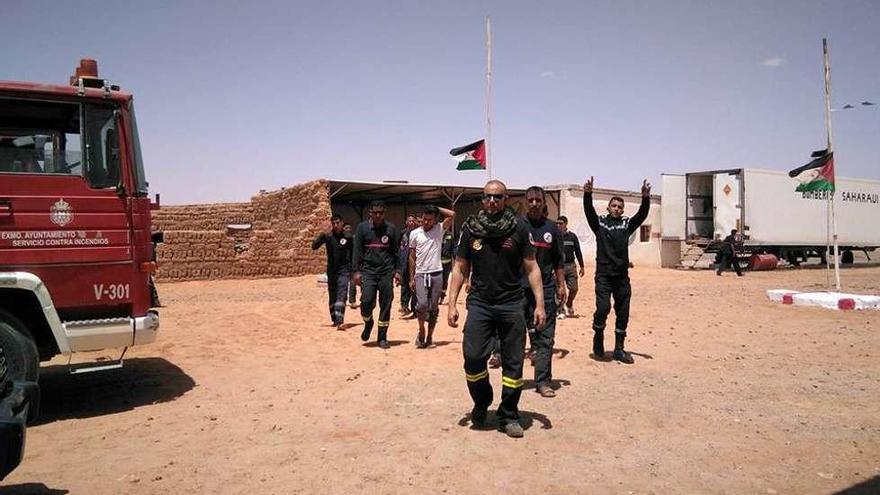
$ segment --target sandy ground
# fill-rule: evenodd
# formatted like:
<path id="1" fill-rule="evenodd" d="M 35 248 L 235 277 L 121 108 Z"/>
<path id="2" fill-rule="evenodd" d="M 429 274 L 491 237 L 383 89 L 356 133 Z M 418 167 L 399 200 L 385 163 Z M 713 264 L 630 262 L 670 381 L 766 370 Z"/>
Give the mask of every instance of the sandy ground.
<path id="1" fill-rule="evenodd" d="M 841 312 L 768 303 L 763 292 L 768 288 L 820 289 L 826 280 L 824 270 L 780 271 L 716 277 L 713 272 L 637 269 L 632 272 L 634 291 L 629 343 L 637 362 L 630 366 L 590 359 L 589 316 L 558 322 L 554 375 L 559 387 L 557 398 L 540 399 L 529 380 L 521 402 L 526 437 L 515 441 L 494 430 L 472 430 L 466 419 L 471 406 L 463 375 L 459 332 L 440 323 L 436 347 L 418 351 L 412 344 L 416 322 L 393 319 L 390 334 L 394 346 L 388 351 L 359 343 L 360 324 L 339 332 L 328 326 L 324 291 L 313 278 L 179 283 L 159 286 L 165 305 L 159 342 L 130 352 L 124 370 L 73 376 L 57 361 L 42 367 L 43 412 L 38 424 L 30 427 L 25 462 L 3 484 L 3 492 L 65 494 L 174 493 L 465 493 L 628 493 L 647 494 L 694 493 L 760 494 L 789 493 L 880 493 L 880 312 Z M 880 293 L 880 267 L 848 269 L 842 273 L 848 289 Z M 591 315 L 593 284 L 587 275 L 575 307 L 581 315 Z M 497 399 L 500 375 L 491 371 Z M 360 321 L 350 309 L 346 320 Z"/>

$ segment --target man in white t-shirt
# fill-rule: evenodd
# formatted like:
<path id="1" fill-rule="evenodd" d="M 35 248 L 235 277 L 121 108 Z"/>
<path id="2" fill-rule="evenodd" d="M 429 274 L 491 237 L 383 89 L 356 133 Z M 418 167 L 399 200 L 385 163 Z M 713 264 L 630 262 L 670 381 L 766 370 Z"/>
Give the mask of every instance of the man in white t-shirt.
<path id="1" fill-rule="evenodd" d="M 455 215 L 454 211 L 428 204 L 424 209 L 422 226 L 411 231 L 409 241 L 409 259 L 410 287 L 416 295 L 416 314 L 419 326 L 419 333 L 415 343 L 418 348 L 425 348 L 431 345 L 439 311 L 440 296 L 443 288 L 443 270 L 441 260 L 441 252 L 444 231 L 450 228 Z M 441 213 L 445 219 L 439 225 L 437 220 Z M 425 331 L 425 321 L 428 321 L 427 338 Z"/>

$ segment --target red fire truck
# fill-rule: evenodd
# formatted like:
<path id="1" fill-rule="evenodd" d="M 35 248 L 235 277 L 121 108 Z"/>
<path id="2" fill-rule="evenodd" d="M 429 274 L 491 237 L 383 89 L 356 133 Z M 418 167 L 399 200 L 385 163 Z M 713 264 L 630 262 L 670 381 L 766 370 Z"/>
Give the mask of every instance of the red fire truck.
<path id="1" fill-rule="evenodd" d="M 119 360 L 86 367 L 70 366 L 73 372 L 120 367 L 127 347 L 154 342 L 160 324 L 151 290 L 151 275 L 155 270 L 151 232 L 151 203 L 141 155 L 132 96 L 99 77 L 95 60 L 83 59 L 69 85 L 0 81 L 0 344 L 5 350 L 10 379 L 37 380 L 39 363 L 60 354 L 71 357 L 73 353 L 119 348 Z"/>

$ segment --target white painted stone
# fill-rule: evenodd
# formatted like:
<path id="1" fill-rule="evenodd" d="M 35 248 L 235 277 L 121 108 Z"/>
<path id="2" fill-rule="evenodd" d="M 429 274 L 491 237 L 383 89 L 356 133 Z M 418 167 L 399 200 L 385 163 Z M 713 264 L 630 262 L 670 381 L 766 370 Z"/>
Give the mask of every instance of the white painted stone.
<path id="1" fill-rule="evenodd" d="M 792 296 L 794 305 L 815 306 L 823 307 L 829 309 L 838 309 L 838 302 L 842 299 L 853 299 L 855 302 L 855 309 L 880 309 L 880 297 L 871 295 L 864 295 L 830 292 L 815 292 L 811 293 L 800 293 Z"/>
<path id="2" fill-rule="evenodd" d="M 777 302 L 782 302 L 784 295 L 789 294 L 793 295 L 799 293 L 799 291 L 790 290 L 786 289 L 772 289 L 767 291 L 767 296 L 769 300 Z"/>

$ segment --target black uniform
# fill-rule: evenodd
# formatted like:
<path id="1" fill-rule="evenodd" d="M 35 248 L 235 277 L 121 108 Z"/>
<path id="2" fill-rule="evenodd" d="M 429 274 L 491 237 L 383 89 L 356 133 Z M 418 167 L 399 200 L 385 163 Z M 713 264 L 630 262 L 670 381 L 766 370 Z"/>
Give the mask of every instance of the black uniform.
<path id="1" fill-rule="evenodd" d="M 464 227 L 455 257 L 469 260 L 471 267 L 471 287 L 466 303 L 468 312 L 463 333 L 463 343 L 464 367 L 469 391 L 476 408 L 485 410 L 493 401 L 493 391 L 488 377 L 487 360 L 491 352 L 492 339 L 496 334 L 501 338 L 502 354 L 502 395 L 496 418 L 502 426 L 518 421 L 518 402 L 521 394 L 523 359 L 525 340 L 524 298 L 521 284 L 523 259 L 533 259 L 535 252 L 529 238 L 527 225 L 518 218 L 513 229 L 497 237 L 478 237 Z"/>
<path id="2" fill-rule="evenodd" d="M 323 232 L 315 238 L 311 246 L 313 250 L 319 249 L 322 245 L 326 245 L 327 253 L 327 266 L 326 270 L 329 299 L 329 309 L 332 323 L 337 326 L 344 322 L 345 303 L 350 274 L 353 238 L 343 232 L 338 233 L 332 232 Z"/>
<path id="3" fill-rule="evenodd" d="M 393 224 L 385 222 L 375 227 L 370 220 L 358 224 L 355 234 L 352 266 L 354 271 L 360 272 L 362 277 L 361 314 L 367 327 L 372 329 L 372 313 L 376 303 L 376 296 L 378 291 L 380 309 L 377 327 L 378 327 L 378 341 L 386 340 L 393 299 L 393 274 L 399 272 L 399 232 Z M 367 331 L 365 339 L 370 337 Z"/>
<path id="4" fill-rule="evenodd" d="M 721 275 L 722 271 L 731 265 L 739 277 L 743 275 L 737 259 L 736 254 L 737 237 L 733 233 L 724 239 L 720 252 L 720 261 L 717 268 L 717 274 Z"/>
<path id="5" fill-rule="evenodd" d="M 526 218 L 525 221 L 530 231 L 530 238 L 536 252 L 535 257 L 541 272 L 544 298 L 545 313 L 547 318 L 544 328 L 534 331 L 531 338 L 532 350 L 534 352 L 535 386 L 549 385 L 552 378 L 552 352 L 555 336 L 555 315 L 557 310 L 556 291 L 557 283 L 555 271 L 563 268 L 563 262 L 564 258 L 562 236 L 555 224 L 546 218 L 536 221 Z M 527 277 L 523 276 L 522 283 L 524 294 L 527 302 L 526 306 L 525 319 L 527 327 L 531 327 L 533 321 L 536 304 L 535 298 L 529 285 Z"/>
<path id="6" fill-rule="evenodd" d="M 451 270 L 455 255 L 455 247 L 456 249 L 455 237 L 452 231 L 452 227 L 444 233 L 442 246 L 441 247 L 441 263 L 443 271 L 443 283 L 441 295 L 441 299 L 445 298 Z"/>
<path id="7" fill-rule="evenodd" d="M 401 299 L 400 304 L 402 309 L 408 312 L 414 312 L 416 304 L 415 293 L 410 289 L 409 282 L 409 236 L 414 229 L 405 229 L 402 233 L 400 237 L 399 255 L 400 259 L 399 267 L 401 275 L 401 282 L 400 289 Z"/>
<path id="8" fill-rule="evenodd" d="M 564 244 L 564 264 L 573 264 L 577 259 L 577 262 L 582 268 L 584 263 L 578 237 L 572 231 L 568 231 L 562 235 Z"/>
<path id="9" fill-rule="evenodd" d="M 579 274 L 575 264 L 576 259 L 578 266 L 582 269 L 584 265 L 582 254 L 578 237 L 572 231 L 568 231 L 563 235 L 565 266 L 565 278 L 567 289 L 570 294 L 576 294 L 578 290 L 578 282 Z M 573 301 L 574 296 L 570 295 L 569 299 Z M 564 308 L 559 307 L 561 314 Z"/>
<path id="10" fill-rule="evenodd" d="M 611 308 L 611 298 L 613 294 L 616 319 L 615 331 L 621 348 L 628 324 L 631 289 L 628 273 L 629 265 L 628 250 L 629 238 L 647 218 L 650 206 L 650 197 L 643 197 L 638 212 L 631 219 L 625 216 L 615 219 L 610 215 L 598 216 L 593 205 L 592 194 L 584 194 L 584 210 L 589 225 L 596 237 L 596 270 L 595 277 L 596 309 L 593 320 L 593 329 L 599 333 L 605 329 L 606 320 Z"/>

